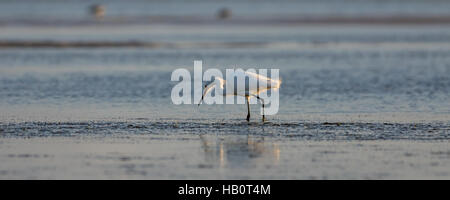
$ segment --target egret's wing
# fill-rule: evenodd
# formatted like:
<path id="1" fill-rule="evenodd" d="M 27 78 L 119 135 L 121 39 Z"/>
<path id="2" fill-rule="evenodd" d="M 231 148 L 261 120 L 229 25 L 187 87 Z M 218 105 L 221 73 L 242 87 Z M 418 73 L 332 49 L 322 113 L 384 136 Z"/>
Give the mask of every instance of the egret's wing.
<path id="1" fill-rule="evenodd" d="M 259 83 L 258 87 L 251 88 L 250 87 L 248 92 L 251 94 L 257 94 L 265 91 L 271 89 L 277 89 L 279 88 L 281 84 L 281 80 L 277 80 L 269 78 L 265 76 L 251 72 L 245 72 L 248 77 L 249 77 L 249 81 L 257 82 Z"/>
<path id="2" fill-rule="evenodd" d="M 237 82 L 237 85 L 233 84 L 235 88 L 227 88 L 225 95 L 251 96 L 255 95 L 270 89 L 275 89 L 280 87 L 281 81 L 268 78 L 268 77 L 257 74 L 252 72 L 239 70 L 234 72 L 234 77 L 236 77 L 238 81 L 239 80 L 245 80 L 245 82 L 243 83 Z M 248 81 L 246 80 L 248 77 Z"/>

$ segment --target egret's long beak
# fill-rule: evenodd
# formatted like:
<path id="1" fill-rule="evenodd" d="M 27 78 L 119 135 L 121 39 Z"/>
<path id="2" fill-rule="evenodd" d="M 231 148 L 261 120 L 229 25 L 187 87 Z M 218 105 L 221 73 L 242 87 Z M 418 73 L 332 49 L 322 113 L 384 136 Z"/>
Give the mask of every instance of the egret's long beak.
<path id="1" fill-rule="evenodd" d="M 214 85 L 214 83 L 210 83 L 212 84 L 207 85 L 206 84 L 203 92 L 202 97 L 199 103 L 198 104 L 199 107 L 200 105 L 201 104 L 203 100 L 205 95 L 211 90 Z"/>
<path id="2" fill-rule="evenodd" d="M 203 100 L 204 95 L 202 95 L 202 97 L 198 104 L 198 108 L 199 107 Z"/>

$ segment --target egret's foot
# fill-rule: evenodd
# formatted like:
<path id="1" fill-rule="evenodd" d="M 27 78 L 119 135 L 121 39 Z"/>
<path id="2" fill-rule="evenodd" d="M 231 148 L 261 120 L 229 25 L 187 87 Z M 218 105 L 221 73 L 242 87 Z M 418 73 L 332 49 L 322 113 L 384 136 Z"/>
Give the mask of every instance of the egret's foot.
<path id="1" fill-rule="evenodd" d="M 249 116 L 248 114 L 246 119 L 248 123 L 250 119 L 250 115 Z"/>

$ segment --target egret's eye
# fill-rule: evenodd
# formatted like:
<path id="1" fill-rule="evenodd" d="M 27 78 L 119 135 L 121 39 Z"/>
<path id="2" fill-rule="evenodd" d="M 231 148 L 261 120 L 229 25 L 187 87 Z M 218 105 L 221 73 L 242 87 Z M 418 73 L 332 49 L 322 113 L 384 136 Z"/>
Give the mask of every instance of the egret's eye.
<path id="1" fill-rule="evenodd" d="M 207 86 L 208 85 L 203 86 L 206 88 Z"/>

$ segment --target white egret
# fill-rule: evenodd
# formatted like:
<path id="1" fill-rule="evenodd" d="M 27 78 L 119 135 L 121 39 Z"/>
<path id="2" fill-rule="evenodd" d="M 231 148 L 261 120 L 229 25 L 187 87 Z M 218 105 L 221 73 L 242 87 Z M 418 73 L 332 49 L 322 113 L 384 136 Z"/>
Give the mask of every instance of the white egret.
<path id="1" fill-rule="evenodd" d="M 245 87 L 245 82 L 243 83 L 238 82 L 237 88 L 231 88 L 231 90 L 226 88 L 227 81 L 219 77 L 215 77 L 215 80 L 209 84 L 205 85 L 205 87 L 200 101 L 198 105 L 199 107 L 204 98 L 204 96 L 211 92 L 214 87 L 215 89 L 215 93 L 223 96 L 241 96 L 245 97 L 247 106 L 248 114 L 246 120 L 249 121 L 250 119 L 250 109 L 249 102 L 250 98 L 254 97 L 261 101 L 262 109 L 262 121 L 265 122 L 264 107 L 264 100 L 258 95 L 262 92 L 266 91 L 270 89 L 278 89 L 281 84 L 281 80 L 276 80 L 251 72 L 246 72 L 239 70 L 235 72 L 235 77 L 237 77 L 237 80 L 245 80 L 245 77 L 248 77 L 249 83 L 260 83 L 254 88 Z M 229 81 L 234 81 L 233 79 Z M 262 84 L 264 82 L 267 84 Z"/>

